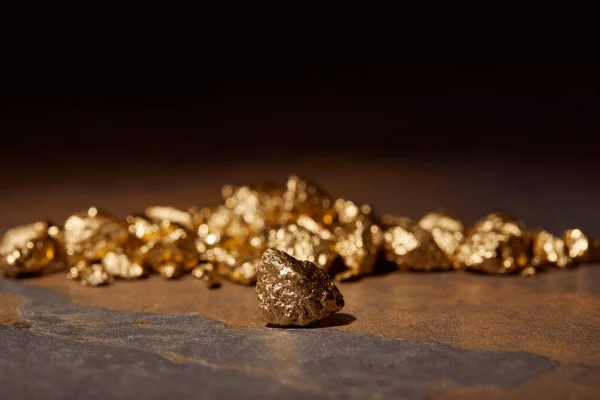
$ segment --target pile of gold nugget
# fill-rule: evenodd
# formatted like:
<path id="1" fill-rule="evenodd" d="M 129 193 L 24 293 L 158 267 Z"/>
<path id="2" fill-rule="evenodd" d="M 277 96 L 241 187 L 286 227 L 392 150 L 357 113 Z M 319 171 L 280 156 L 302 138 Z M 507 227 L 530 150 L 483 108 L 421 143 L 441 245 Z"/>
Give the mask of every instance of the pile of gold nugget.
<path id="1" fill-rule="evenodd" d="M 94 207 L 70 216 L 62 228 L 43 221 L 7 230 L 0 242 L 0 271 L 4 276 L 19 277 L 61 269 L 67 270 L 67 277 L 86 286 L 107 285 L 115 279 L 138 279 L 154 272 L 170 280 L 189 273 L 205 282 L 208 287 L 218 287 L 222 278 L 246 285 L 255 284 L 258 263 L 264 251 L 269 248 L 280 250 L 300 260 L 311 261 L 337 281 L 357 279 L 374 273 L 377 262 L 392 263 L 402 270 L 432 271 L 462 269 L 490 274 L 531 275 L 545 267 L 568 268 L 581 263 L 600 260 L 600 244 L 578 229 L 567 230 L 560 238 L 544 230 L 527 230 L 520 219 L 500 213 L 491 213 L 469 228 L 458 218 L 447 212 L 431 212 L 417 222 L 405 217 L 386 215 L 378 217 L 369 205 L 358 205 L 348 200 L 333 198 L 312 181 L 291 176 L 285 187 L 269 184 L 250 186 L 225 186 L 222 190 L 223 204 L 213 208 L 192 208 L 186 211 L 166 206 L 149 207 L 141 214 L 131 215 L 122 220 Z"/>

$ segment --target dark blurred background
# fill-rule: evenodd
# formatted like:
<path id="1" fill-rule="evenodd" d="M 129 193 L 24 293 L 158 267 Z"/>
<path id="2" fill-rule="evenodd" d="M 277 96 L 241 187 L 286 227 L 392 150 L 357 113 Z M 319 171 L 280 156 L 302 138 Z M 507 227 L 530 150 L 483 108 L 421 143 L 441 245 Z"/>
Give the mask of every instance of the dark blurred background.
<path id="1" fill-rule="evenodd" d="M 583 57 L 318 57 L 210 58 L 210 62 L 185 63 L 174 57 L 135 58 L 129 57 L 70 58 L 33 56 L 5 58 L 1 82 L 1 112 L 3 192 L 45 186 L 36 193 L 46 194 L 56 185 L 81 185 L 93 187 L 100 182 L 119 181 L 124 176 L 144 178 L 156 175 L 174 176 L 202 170 L 196 179 L 209 179 L 209 173 L 227 168 L 241 173 L 261 165 L 262 171 L 273 169 L 282 175 L 292 173 L 294 164 L 321 159 L 318 170 L 326 172 L 327 166 L 386 164 L 373 170 L 383 171 L 391 165 L 416 165 L 443 171 L 459 168 L 463 183 L 476 193 L 479 182 L 486 182 L 505 192 L 513 180 L 526 175 L 516 188 L 533 187 L 530 197 L 540 188 L 555 187 L 544 198 L 560 192 L 566 198 L 571 184 L 575 193 L 592 188 L 584 197 L 589 200 L 596 194 L 600 138 L 599 58 Z M 352 182 L 351 172 L 338 178 Z M 414 193 L 415 197 L 427 195 L 421 188 Z M 539 201 L 522 197 L 522 203 Z M 325 178 L 335 182 L 334 172 Z M 447 202 L 461 204 L 458 197 Z M 485 204 L 480 207 L 488 209 L 495 204 Z"/>
<path id="2" fill-rule="evenodd" d="M 59 168 L 93 158 L 96 167 L 150 163 L 198 165 L 209 161 L 334 154 L 364 157 L 413 158 L 436 162 L 445 160 L 597 165 L 596 155 L 600 137 L 598 59 L 566 57 L 433 57 L 425 58 L 329 57 L 274 57 L 257 59 L 235 58 L 188 64 L 174 60 L 121 58 L 92 60 L 11 59 L 2 75 L 2 102 L 3 162 L 17 162 L 26 156 L 37 163 Z"/>

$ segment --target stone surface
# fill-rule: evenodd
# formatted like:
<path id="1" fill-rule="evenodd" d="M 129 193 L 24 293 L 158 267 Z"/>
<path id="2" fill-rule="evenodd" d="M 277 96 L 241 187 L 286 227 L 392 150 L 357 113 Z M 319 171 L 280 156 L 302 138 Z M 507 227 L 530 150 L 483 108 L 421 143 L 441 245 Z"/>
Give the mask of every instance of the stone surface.
<path id="1" fill-rule="evenodd" d="M 333 329 L 276 329 L 262 328 L 250 331 L 233 330 L 223 323 L 190 315 L 123 312 L 74 305 L 62 296 L 15 281 L 0 281 L 0 292 L 23 298 L 25 302 L 20 308 L 22 325 L 0 325 L 0 387 L 5 398 L 69 399 L 141 398 L 156 399 L 175 396 L 181 398 L 275 399 L 285 397 L 297 399 L 329 398 L 334 399 L 360 399 L 374 397 L 421 399 L 433 388 L 493 385 L 500 388 L 513 388 L 538 375 L 552 370 L 558 364 L 544 357 L 522 352 L 468 351 L 440 344 L 422 343 L 346 333 Z M 488 366 L 483 374 L 480 365 Z"/>
<path id="2" fill-rule="evenodd" d="M 258 267 L 256 289 L 258 297 L 258 304 L 263 320 L 271 324 L 281 326 L 306 326 L 325 318 L 341 310 L 344 306 L 343 296 L 326 273 L 310 261 L 300 261 L 282 251 L 274 249 L 268 249 L 262 256 Z"/>
<path id="3" fill-rule="evenodd" d="M 58 274 L 18 281 L 0 281 L 0 398 L 180 398 L 301 398 L 512 399 L 595 399 L 600 398 L 600 343 L 600 264 L 591 264 L 570 270 L 552 269 L 528 279 L 456 273 L 395 272 L 337 285 L 347 301 L 343 311 L 306 329 L 267 329 L 259 316 L 254 289 L 225 282 L 219 290 L 206 290 L 204 282 L 189 275 L 175 281 L 155 276 L 94 289 L 84 288 Z M 38 169 L 17 179 L 29 185 L 11 187 L 12 172 L 0 198 L 0 231 L 34 220 L 63 221 L 74 211 L 97 203 L 123 217 L 150 204 L 172 204 L 183 210 L 192 205 L 214 205 L 221 201 L 218 189 L 224 182 L 284 181 L 291 172 L 314 178 L 334 195 L 373 205 L 378 210 L 418 218 L 439 207 L 449 207 L 470 224 L 492 209 L 508 210 L 524 218 L 529 227 L 543 227 L 556 236 L 574 226 L 593 236 L 600 236 L 600 217 L 593 199 L 600 198 L 600 185 L 589 185 L 598 177 L 595 170 L 549 170 L 508 164 L 496 169 L 486 166 L 403 164 L 377 159 L 285 159 L 275 164 L 242 162 L 197 169 L 161 170 L 161 174 L 123 170 L 93 169 L 80 176 L 73 170 Z"/>

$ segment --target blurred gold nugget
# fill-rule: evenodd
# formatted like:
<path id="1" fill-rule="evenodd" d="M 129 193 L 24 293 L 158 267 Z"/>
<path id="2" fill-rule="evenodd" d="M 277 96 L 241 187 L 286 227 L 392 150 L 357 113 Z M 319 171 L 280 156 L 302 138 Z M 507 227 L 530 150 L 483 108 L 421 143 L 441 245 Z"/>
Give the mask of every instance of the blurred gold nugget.
<path id="1" fill-rule="evenodd" d="M 335 239 L 334 250 L 342 259 L 346 269 L 336 274 L 335 279 L 340 280 L 355 279 L 372 273 L 383 241 L 383 231 L 377 224 L 370 206 L 366 205 L 359 207 L 353 202 L 342 199 L 337 199 L 334 205 L 337 217 L 337 225 L 334 230 Z"/>
<path id="2" fill-rule="evenodd" d="M 245 238 L 250 236 L 252 232 L 251 228 L 247 225 L 239 215 L 235 214 L 233 210 L 223 205 L 212 208 L 204 208 L 193 211 L 193 216 L 194 222 L 197 227 L 197 236 L 205 245 L 210 246 L 215 245 L 228 237 Z"/>
<path id="3" fill-rule="evenodd" d="M 592 261 L 597 261 L 598 244 L 595 240 L 591 239 L 580 229 L 570 229 L 565 231 L 562 237 L 568 251 L 568 255 L 572 258 L 573 262 L 577 264 Z"/>
<path id="4" fill-rule="evenodd" d="M 423 229 L 431 233 L 434 240 L 438 246 L 446 255 L 449 259 L 454 260 L 459 247 L 465 239 L 465 227 L 462 221 L 457 217 L 448 211 L 444 210 L 429 213 L 422 217 L 418 225 Z"/>
<path id="5" fill-rule="evenodd" d="M 108 253 L 102 258 L 101 263 L 105 271 L 111 276 L 123 279 L 133 279 L 140 278 L 148 274 L 144 264 L 144 258 L 139 248 L 124 247 Z"/>
<path id="6" fill-rule="evenodd" d="M 222 196 L 224 201 L 224 205 L 243 220 L 248 226 L 251 231 L 256 232 L 264 229 L 269 225 L 276 225 L 281 222 L 284 215 L 283 188 L 271 183 L 265 183 L 248 186 L 240 186 L 238 187 L 227 185 L 222 188 Z"/>
<path id="7" fill-rule="evenodd" d="M 564 242 L 561 238 L 555 236 L 544 230 L 530 232 L 531 248 L 531 266 L 538 268 L 546 266 L 555 266 L 561 268 L 566 268 L 573 265 L 572 260 L 569 254 Z"/>
<path id="8" fill-rule="evenodd" d="M 183 273 L 191 270 L 198 265 L 199 257 L 193 235 L 188 228 L 193 228 L 193 219 L 189 213 L 172 207 L 154 206 L 146 209 L 145 216 L 127 216 L 130 232 L 143 241 L 144 245 L 135 253 L 140 265 L 147 265 L 154 271 L 164 277 L 170 279 L 180 277 Z"/>
<path id="9" fill-rule="evenodd" d="M 115 251 L 127 243 L 130 239 L 130 235 L 126 223 L 107 213 L 100 211 L 95 207 L 91 207 L 86 211 L 77 213 L 69 217 L 65 222 L 63 234 L 63 239 L 66 253 L 68 257 L 76 262 L 80 259 L 84 259 L 89 262 L 94 261 L 101 260 L 108 252 Z"/>
<path id="10" fill-rule="evenodd" d="M 310 217 L 302 215 L 298 217 L 296 223 L 288 223 L 277 229 L 273 229 L 268 232 L 267 247 L 276 249 L 285 252 L 293 257 L 303 261 L 310 261 L 326 272 L 328 272 L 336 256 L 333 246 L 333 238 L 332 233 Z"/>
<path id="11" fill-rule="evenodd" d="M 94 207 L 68 217 L 62 230 L 42 222 L 14 228 L 5 233 L 0 242 L 0 272 L 12 276 L 41 272 L 56 260 L 65 260 L 69 269 L 68 278 L 79 280 L 83 286 L 100 286 L 110 283 L 114 278 L 127 279 L 140 278 L 153 271 L 167 278 L 175 278 L 189 272 L 210 287 L 218 287 L 221 277 L 246 285 L 255 284 L 258 265 L 263 252 L 269 248 L 279 249 L 300 260 L 312 262 L 337 280 L 348 280 L 372 274 L 378 256 L 382 254 L 401 269 L 424 271 L 465 267 L 470 270 L 493 274 L 515 274 L 528 275 L 545 266 L 568 267 L 584 262 L 600 261 L 600 242 L 578 229 L 567 230 L 560 238 L 542 230 L 527 232 L 521 219 L 502 213 L 491 213 L 467 230 L 461 220 L 446 211 L 431 212 L 416 222 L 404 217 L 385 216 L 380 220 L 368 205 L 360 206 L 343 198 L 335 200 L 313 181 L 292 174 L 284 187 L 268 183 L 239 186 L 226 185 L 222 189 L 223 204 L 210 208 L 191 208 L 186 211 L 168 206 L 147 207 L 142 215 L 130 215 L 123 221 Z"/>
<path id="12" fill-rule="evenodd" d="M 255 283 L 256 279 L 256 269 L 261 255 L 264 249 L 264 238 L 256 236 L 248 239 L 230 238 L 220 242 L 214 246 L 205 248 L 205 250 L 200 252 L 200 258 L 203 262 L 207 262 L 214 265 L 219 275 L 231 281 L 242 284 L 251 285 Z M 204 245 L 200 241 L 199 245 Z"/>
<path id="13" fill-rule="evenodd" d="M 160 221 L 156 222 L 151 220 L 144 216 L 138 215 L 130 215 L 125 218 L 128 225 L 128 229 L 130 233 L 145 243 L 148 243 L 160 240 L 169 234 L 179 229 L 183 229 L 168 221 Z"/>
<path id="14" fill-rule="evenodd" d="M 70 267 L 67 277 L 73 280 L 78 280 L 82 286 L 87 286 L 94 287 L 107 285 L 111 283 L 113 279 L 111 275 L 106 271 L 101 263 L 88 263 L 85 259 L 80 259 Z"/>
<path id="15" fill-rule="evenodd" d="M 201 263 L 191 271 L 193 276 L 204 281 L 208 288 L 215 288 L 220 286 L 221 280 L 216 270 L 216 269 L 212 263 Z"/>
<path id="16" fill-rule="evenodd" d="M 335 212 L 332 199 L 325 191 L 312 181 L 307 179 L 302 179 L 295 175 L 291 175 L 288 179 L 285 192 L 283 193 L 284 206 L 289 220 L 294 221 L 298 215 L 305 215 L 326 226 L 331 225 L 335 217 Z"/>
<path id="17" fill-rule="evenodd" d="M 92 206 L 86 211 L 74 214 L 66 220 L 62 235 L 69 271 L 68 275 L 69 279 L 79 280 L 83 286 L 98 286 L 110 283 L 113 277 L 128 279 L 139 278 L 146 274 L 141 255 L 139 255 L 138 249 L 143 243 L 130 233 L 131 226 L 113 216 Z"/>
<path id="18" fill-rule="evenodd" d="M 166 223 L 173 223 L 187 230 L 192 231 L 194 230 L 194 226 L 192 216 L 186 211 L 181 210 L 174 207 L 166 206 L 153 206 L 146 208 L 145 213 L 144 213 L 147 218 L 162 225 L 169 225 Z"/>
<path id="19" fill-rule="evenodd" d="M 197 252 L 193 249 L 189 248 L 184 238 L 173 242 L 159 241 L 148 245 L 144 245 L 140 250 L 144 255 L 144 261 L 151 269 L 165 278 L 171 279 L 180 277 L 185 272 L 190 271 L 198 265 L 199 260 Z"/>
<path id="20" fill-rule="evenodd" d="M 501 213 L 492 213 L 482 219 L 475 224 L 466 240 L 459 248 L 456 258 L 459 265 L 470 270 L 498 275 L 520 273 L 524 275 L 530 275 L 536 271 L 529 264 L 528 246 L 525 229 L 523 222 L 514 216 Z"/>
<path id="21" fill-rule="evenodd" d="M 17 276 L 27 274 L 39 273 L 54 260 L 58 252 L 57 243 L 51 235 L 58 233 L 58 228 L 51 226 L 44 222 L 38 222 L 21 226 L 10 229 L 5 233 L 0 241 L 0 272 L 8 276 Z"/>
<path id="22" fill-rule="evenodd" d="M 517 217 L 513 215 L 501 212 L 495 212 L 489 214 L 475 223 L 469 233 L 478 232 L 484 233 L 487 232 L 496 232 L 506 236 L 511 236 L 524 237 L 526 232 L 525 226 L 523 221 Z"/>
<path id="23" fill-rule="evenodd" d="M 451 260 L 438 246 L 431 233 L 419 226 L 419 224 L 406 217 L 397 217 L 388 215 L 383 217 L 382 221 L 386 227 L 383 235 L 386 257 L 390 261 L 395 263 L 400 269 L 408 269 L 422 271 L 443 270 L 452 269 L 453 265 Z"/>
<path id="24" fill-rule="evenodd" d="M 265 215 L 260 212 L 251 212 L 247 203 L 242 207 L 238 202 L 249 197 L 258 199 L 256 193 L 250 194 L 240 188 L 237 191 L 230 187 L 224 187 L 224 197 L 228 195 L 228 191 L 236 192 L 235 201 L 229 203 L 230 207 L 224 205 L 214 208 L 205 208 L 192 212 L 198 227 L 195 242 L 201 261 L 212 264 L 220 276 L 237 283 L 248 285 L 254 284 L 256 280 L 256 268 L 266 242 Z M 263 227 L 260 229 L 256 229 L 258 225 Z"/>

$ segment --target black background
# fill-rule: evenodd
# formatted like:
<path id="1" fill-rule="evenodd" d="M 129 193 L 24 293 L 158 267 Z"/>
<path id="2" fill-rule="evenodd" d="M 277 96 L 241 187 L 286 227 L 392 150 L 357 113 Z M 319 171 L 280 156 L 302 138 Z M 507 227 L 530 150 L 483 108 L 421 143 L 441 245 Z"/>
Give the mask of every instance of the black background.
<path id="1" fill-rule="evenodd" d="M 598 58 L 578 57 L 364 57 L 330 57 L 211 58 L 209 62 L 188 63 L 172 58 L 103 57 L 98 59 L 8 58 L 2 78 L 0 128 L 3 134 L 1 162 L 12 171 L 6 179 L 40 169 L 70 178 L 66 171 L 108 170 L 144 167 L 202 166 L 238 160 L 258 161 L 320 156 L 415 160 L 434 163 L 546 165 L 568 169 L 597 169 L 600 140 Z"/>

